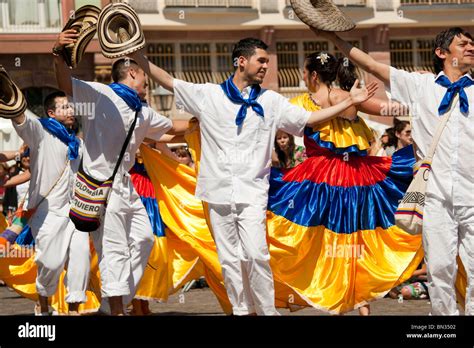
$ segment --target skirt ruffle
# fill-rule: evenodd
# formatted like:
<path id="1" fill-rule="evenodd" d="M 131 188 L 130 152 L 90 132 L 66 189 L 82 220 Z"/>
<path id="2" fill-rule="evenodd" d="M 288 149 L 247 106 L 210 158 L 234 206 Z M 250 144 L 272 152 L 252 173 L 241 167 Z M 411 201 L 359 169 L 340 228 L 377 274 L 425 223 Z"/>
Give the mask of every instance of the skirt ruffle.
<path id="1" fill-rule="evenodd" d="M 292 288 L 314 307 L 335 314 L 350 311 L 383 296 L 394 287 L 409 278 L 423 258 L 420 236 L 412 236 L 394 225 L 394 212 L 412 177 L 413 151 L 410 147 L 402 150 L 393 157 L 350 156 L 338 155 L 322 150 L 321 155 L 311 157 L 297 167 L 284 172 L 277 170 L 272 171 L 268 209 L 268 229 L 272 259 L 272 268 L 276 272 L 275 276 Z"/>

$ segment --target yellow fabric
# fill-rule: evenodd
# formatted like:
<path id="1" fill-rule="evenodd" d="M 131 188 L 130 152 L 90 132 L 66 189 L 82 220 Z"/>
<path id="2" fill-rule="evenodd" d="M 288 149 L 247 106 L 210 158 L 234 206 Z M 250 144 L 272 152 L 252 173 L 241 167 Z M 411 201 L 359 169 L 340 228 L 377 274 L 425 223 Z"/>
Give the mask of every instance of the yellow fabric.
<path id="1" fill-rule="evenodd" d="M 171 231 L 166 230 L 167 237 L 155 237 L 155 242 L 145 271 L 136 293 L 136 298 L 151 300 L 167 301 L 169 295 L 177 291 L 190 280 L 198 278 L 205 275 L 205 271 L 195 252 L 185 243 L 174 237 Z M 14 244 L 13 248 L 19 256 L 31 255 L 31 257 L 22 257 L 0 258 L 0 279 L 22 296 L 35 301 L 37 300 L 36 281 L 37 268 L 34 259 L 34 251 L 29 251 L 25 248 Z M 91 267 L 89 285 L 90 291 L 87 291 L 88 302 L 80 305 L 79 310 L 82 313 L 97 312 L 100 306 L 101 295 L 100 288 L 100 274 L 98 266 L 98 258 L 91 242 Z M 63 272 L 60 278 L 58 289 L 56 293 L 50 300 L 50 304 L 59 314 L 67 314 L 66 291 L 63 280 L 66 272 Z"/>
<path id="2" fill-rule="evenodd" d="M 465 299 L 467 288 L 467 276 L 465 268 L 459 256 L 458 255 L 457 260 L 458 269 L 455 286 L 456 288 L 457 299 L 462 309 L 463 308 L 465 307 Z"/>
<path id="3" fill-rule="evenodd" d="M 202 202 L 194 197 L 196 182 L 196 173 L 193 169 L 174 160 L 162 155 L 157 151 L 142 145 L 140 149 L 147 172 L 154 186 L 159 205 L 160 214 L 169 231 L 167 237 L 173 240 L 177 245 L 181 245 L 180 250 L 185 249 L 194 251 L 194 255 L 202 261 L 206 269 L 205 273 L 209 285 L 216 295 L 226 314 L 232 312 L 223 283 L 220 265 L 218 261 L 214 242 L 209 231 L 204 214 Z"/>
<path id="4" fill-rule="evenodd" d="M 166 237 L 159 237 L 155 236 L 155 243 L 149 258 L 147 266 L 136 292 L 135 298 L 146 300 L 157 300 L 161 302 L 166 302 L 169 295 L 177 291 L 189 281 L 193 279 L 197 279 L 205 274 L 198 257 L 190 247 L 175 237 L 168 228 L 165 232 Z"/>
<path id="5" fill-rule="evenodd" d="M 347 120 L 342 118 L 337 117 L 319 124 L 313 128 L 314 132 L 320 131 L 320 139 L 323 141 L 330 142 L 334 144 L 336 148 L 346 148 L 350 146 L 356 145 L 359 150 L 368 150 L 370 147 L 369 141 L 373 141 L 373 135 L 370 129 L 362 118 L 358 118 L 356 122 Z M 312 101 L 309 94 L 305 93 L 291 99 L 290 102 L 295 105 L 302 107 L 309 111 L 317 111 L 322 109 Z"/>
<path id="6" fill-rule="evenodd" d="M 167 301 L 170 286 L 172 282 L 171 275 L 169 271 L 168 254 L 168 245 L 166 237 L 159 237 L 155 236 L 155 242 L 142 278 L 136 292 L 135 298 L 147 300 L 154 299 L 161 301 Z"/>
<path id="7" fill-rule="evenodd" d="M 16 253 L 19 256 L 25 257 L 16 257 L 0 258 L 0 279 L 9 287 L 13 289 L 20 295 L 33 301 L 38 301 L 38 296 L 36 290 L 36 283 L 37 267 L 34 261 L 35 254 L 33 249 L 22 247 L 14 244 L 12 253 Z M 60 314 L 67 314 L 67 303 L 65 302 L 66 290 L 64 283 L 65 270 L 60 276 L 59 285 L 57 291 L 50 299 L 50 305 Z M 96 312 L 100 305 L 100 298 L 91 290 L 87 290 L 87 302 L 79 306 L 79 312 L 83 313 Z M 98 273 L 98 268 L 97 257 L 92 259 L 91 268 L 91 277 L 90 284 L 97 283 L 97 279 L 93 276 L 94 272 Z M 101 289 L 97 285 L 94 290 Z"/>
<path id="8" fill-rule="evenodd" d="M 271 266 L 275 276 L 291 287 L 315 307 L 333 313 L 344 313 L 385 295 L 391 289 L 409 278 L 423 258 L 420 236 L 412 236 L 393 226 L 386 230 L 381 229 L 361 231 L 350 234 L 339 234 L 329 230 L 323 226 L 309 227 L 298 225 L 269 211 L 267 222 L 270 239 Z"/>

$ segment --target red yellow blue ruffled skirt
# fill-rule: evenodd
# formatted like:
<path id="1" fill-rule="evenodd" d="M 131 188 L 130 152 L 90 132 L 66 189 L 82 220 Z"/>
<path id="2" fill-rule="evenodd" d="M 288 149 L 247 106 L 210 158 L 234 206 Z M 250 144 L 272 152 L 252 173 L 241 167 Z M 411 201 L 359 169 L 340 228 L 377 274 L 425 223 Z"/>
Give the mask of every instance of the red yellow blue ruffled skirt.
<path id="1" fill-rule="evenodd" d="M 420 236 L 413 236 L 394 226 L 394 212 L 412 177 L 413 149 L 405 148 L 391 158 L 362 156 L 357 153 L 337 154 L 327 149 L 319 148 L 319 153 L 313 149 L 309 158 L 297 167 L 284 172 L 277 169 L 272 170 L 268 210 L 268 229 L 272 259 L 272 268 L 282 280 L 308 301 L 311 306 L 333 313 L 343 313 L 352 310 L 386 294 L 390 289 L 409 278 L 423 258 Z"/>

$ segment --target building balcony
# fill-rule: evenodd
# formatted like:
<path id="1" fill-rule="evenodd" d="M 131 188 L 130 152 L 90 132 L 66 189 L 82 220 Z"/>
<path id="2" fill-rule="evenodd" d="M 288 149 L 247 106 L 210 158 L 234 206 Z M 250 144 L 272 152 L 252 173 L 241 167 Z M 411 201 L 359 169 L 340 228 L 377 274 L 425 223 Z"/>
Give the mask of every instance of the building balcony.
<path id="1" fill-rule="evenodd" d="M 367 0 L 333 0 L 334 3 L 338 6 L 348 7 L 349 6 L 367 6 Z M 290 0 L 286 0 L 286 4 L 287 6 L 291 6 L 291 4 Z"/>
<path id="2" fill-rule="evenodd" d="M 217 8 L 254 8 L 254 0 L 165 0 L 165 7 L 185 7 L 204 8 L 208 8 L 212 7 Z"/>
<path id="3" fill-rule="evenodd" d="M 258 0 L 165 0 L 165 5 L 163 12 L 165 18 L 187 24 L 191 25 L 200 23 L 205 16 L 213 16 L 213 23 L 227 24 L 231 23 L 237 25 L 243 21 L 248 21 L 258 19 L 258 10 L 256 6 Z"/>
<path id="4" fill-rule="evenodd" d="M 43 26 L 35 24 L 28 25 L 24 24 L 22 25 L 9 25 L 0 27 L 0 34 L 34 34 L 38 33 L 45 34 L 53 34 L 61 32 L 62 27 L 61 25 L 55 26 Z"/>
<path id="5" fill-rule="evenodd" d="M 470 4 L 474 4 L 474 0 L 400 0 L 400 5 L 403 6 L 407 5 L 408 6 L 418 5 L 422 6 L 429 5 L 455 5 Z"/>
<path id="6" fill-rule="evenodd" d="M 397 13 L 401 13 L 405 18 L 422 23 L 428 21 L 437 22 L 445 22 L 449 19 L 450 26 L 462 26 L 467 22 L 472 22 L 472 16 L 474 9 L 474 0 L 400 0 L 400 6 Z"/>

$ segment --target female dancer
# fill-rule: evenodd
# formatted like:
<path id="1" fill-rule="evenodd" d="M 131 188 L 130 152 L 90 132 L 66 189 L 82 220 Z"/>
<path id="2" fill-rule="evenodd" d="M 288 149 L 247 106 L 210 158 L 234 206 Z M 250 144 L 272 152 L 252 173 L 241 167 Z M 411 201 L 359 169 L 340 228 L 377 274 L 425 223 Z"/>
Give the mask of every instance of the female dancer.
<path id="1" fill-rule="evenodd" d="M 393 158 L 368 156 L 372 133 L 363 120 L 356 116 L 358 111 L 374 114 L 391 114 L 382 102 L 374 97 L 358 106 L 346 109 L 340 117 L 320 124 L 313 128 L 306 128 L 304 140 L 308 159 L 294 168 L 282 171 L 273 168 L 268 208 L 269 212 L 268 231 L 272 246 L 273 266 L 278 269 L 278 276 L 306 299 L 313 306 L 334 314 L 343 313 L 358 308 L 361 315 L 369 315 L 368 301 L 382 297 L 396 285 L 410 277 L 422 258 L 421 238 L 407 233 L 394 226 L 394 212 L 412 177 L 413 151 L 410 146 L 394 154 Z M 293 103 L 312 111 L 330 107 L 346 97 L 351 85 L 355 80 L 354 67 L 345 59 L 338 60 L 329 53 L 320 52 L 309 55 L 306 60 L 304 70 L 304 79 L 309 92 L 292 99 Z M 337 78 L 340 88 L 332 87 Z"/>

